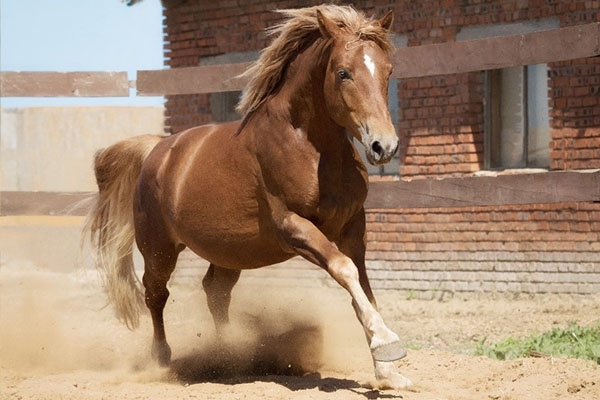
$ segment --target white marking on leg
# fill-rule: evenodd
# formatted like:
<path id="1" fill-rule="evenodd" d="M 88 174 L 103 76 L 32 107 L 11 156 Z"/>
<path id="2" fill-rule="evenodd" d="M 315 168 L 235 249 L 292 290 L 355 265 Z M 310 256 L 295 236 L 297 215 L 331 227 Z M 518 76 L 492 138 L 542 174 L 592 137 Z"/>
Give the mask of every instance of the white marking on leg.
<path id="1" fill-rule="evenodd" d="M 394 363 L 392 362 L 386 362 L 374 361 L 375 373 L 376 378 L 379 382 L 380 388 L 383 389 L 389 388 L 394 389 L 400 389 L 412 386 L 411 380 L 406 377 L 402 375 L 398 372 Z"/>
<path id="2" fill-rule="evenodd" d="M 372 59 L 368 54 L 364 54 L 364 63 L 372 76 L 373 78 L 375 74 L 375 64 Z"/>
<path id="3" fill-rule="evenodd" d="M 366 334 L 372 354 L 378 349 L 384 351 L 383 357 L 389 357 L 385 353 L 386 350 L 392 350 L 392 357 L 396 357 L 395 351 L 399 349 L 391 348 L 393 349 L 382 348 L 382 346 L 397 344 L 400 349 L 398 335 L 389 329 L 386 325 L 378 311 L 373 307 L 360 285 L 359 281 L 357 268 L 349 258 L 345 257 L 335 262 L 330 263 L 330 273 L 335 280 L 350 293 L 353 299 L 353 304 L 358 318 Z"/>

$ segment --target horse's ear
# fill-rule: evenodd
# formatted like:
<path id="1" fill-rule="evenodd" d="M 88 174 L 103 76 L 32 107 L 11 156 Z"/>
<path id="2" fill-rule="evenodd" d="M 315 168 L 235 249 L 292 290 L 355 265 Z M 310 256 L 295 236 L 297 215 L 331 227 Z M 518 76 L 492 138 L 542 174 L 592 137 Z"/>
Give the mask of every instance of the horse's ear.
<path id="1" fill-rule="evenodd" d="M 328 38 L 333 38 L 339 34 L 340 29 L 335 22 L 328 18 L 317 8 L 316 14 L 317 12 L 317 18 L 320 31 L 323 37 Z"/>
<path id="2" fill-rule="evenodd" d="M 386 30 L 390 30 L 393 22 L 393 11 L 389 10 L 386 15 L 377 21 L 377 22 L 380 26 Z"/>

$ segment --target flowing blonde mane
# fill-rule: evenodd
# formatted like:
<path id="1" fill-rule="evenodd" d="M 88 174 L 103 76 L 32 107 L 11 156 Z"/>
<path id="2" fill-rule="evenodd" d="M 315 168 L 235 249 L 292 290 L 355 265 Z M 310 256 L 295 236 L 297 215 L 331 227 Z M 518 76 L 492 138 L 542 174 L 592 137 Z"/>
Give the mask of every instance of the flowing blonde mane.
<path id="1" fill-rule="evenodd" d="M 269 35 L 278 35 L 271 45 L 264 49 L 259 58 L 242 76 L 249 76 L 250 80 L 236 108 L 241 114 L 246 114 L 255 110 L 262 104 L 279 83 L 286 67 L 299 52 L 319 37 L 319 26 L 317 16 L 317 9 L 325 16 L 336 23 L 338 27 L 362 40 L 373 41 L 379 45 L 384 51 L 391 53 L 394 48 L 388 37 L 388 31 L 378 24 L 375 20 L 366 18 L 364 14 L 349 6 L 324 5 L 300 9 L 280 10 L 276 11 L 287 17 L 284 22 L 268 30 Z"/>

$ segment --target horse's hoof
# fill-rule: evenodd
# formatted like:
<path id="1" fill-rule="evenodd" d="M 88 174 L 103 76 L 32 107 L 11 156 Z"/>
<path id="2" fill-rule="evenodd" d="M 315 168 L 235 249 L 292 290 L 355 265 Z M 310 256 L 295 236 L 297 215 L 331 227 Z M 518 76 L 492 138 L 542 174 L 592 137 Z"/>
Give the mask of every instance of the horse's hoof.
<path id="1" fill-rule="evenodd" d="M 405 377 L 398 373 L 394 373 L 389 376 L 382 379 L 378 380 L 379 388 L 382 389 L 392 389 L 394 390 L 410 388 L 413 384 L 411 380 Z"/>
<path id="2" fill-rule="evenodd" d="M 398 373 L 395 364 L 392 362 L 383 362 L 375 361 L 375 375 L 378 382 L 379 389 L 404 389 L 412 386 L 411 380 Z"/>
<path id="3" fill-rule="evenodd" d="M 396 341 L 391 343 L 385 344 L 372 349 L 372 355 L 375 361 L 395 361 L 404 358 L 407 354 L 405 349 L 401 345 L 400 341 Z"/>

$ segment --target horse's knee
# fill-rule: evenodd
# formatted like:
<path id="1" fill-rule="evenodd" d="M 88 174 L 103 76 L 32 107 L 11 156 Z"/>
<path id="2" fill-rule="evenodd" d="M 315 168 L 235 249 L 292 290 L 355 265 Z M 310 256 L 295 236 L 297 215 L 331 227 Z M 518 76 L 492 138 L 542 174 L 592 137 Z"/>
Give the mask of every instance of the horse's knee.
<path id="1" fill-rule="evenodd" d="M 357 283 L 359 279 L 358 269 L 349 257 L 344 257 L 337 259 L 328 266 L 328 270 L 331 276 L 340 284 L 346 289 L 353 283 Z"/>

